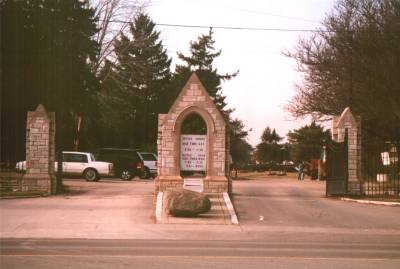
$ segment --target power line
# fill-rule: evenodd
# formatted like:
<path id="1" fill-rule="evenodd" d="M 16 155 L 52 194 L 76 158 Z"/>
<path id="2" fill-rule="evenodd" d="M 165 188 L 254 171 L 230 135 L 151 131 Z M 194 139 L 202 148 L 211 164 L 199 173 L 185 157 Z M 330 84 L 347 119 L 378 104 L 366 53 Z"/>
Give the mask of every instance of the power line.
<path id="1" fill-rule="evenodd" d="M 246 27 L 240 27 L 224 26 L 202 25 L 197 25 L 179 24 L 157 23 L 154 24 L 158 26 L 168 27 L 189 28 L 214 29 L 231 30 L 252 31 L 266 31 L 287 32 L 333 32 L 333 31 L 318 29 L 320 30 L 310 29 L 300 29 L 278 28 L 268 28 Z M 131 23 L 130 21 L 114 20 L 113 20 L 109 22 L 120 23 Z"/>
<path id="2" fill-rule="evenodd" d="M 211 29 L 209 28 L 215 29 L 232 30 L 263 31 L 270 31 L 289 32 L 316 32 L 316 30 L 310 29 L 298 29 L 278 28 L 266 28 L 246 27 L 240 27 L 220 26 L 216 26 L 196 25 L 174 24 L 154 23 L 156 24 L 154 25 L 161 26 L 171 27 L 192 28 L 196 28 Z M 319 31 L 330 32 L 330 31 L 323 30 L 319 30 Z"/>

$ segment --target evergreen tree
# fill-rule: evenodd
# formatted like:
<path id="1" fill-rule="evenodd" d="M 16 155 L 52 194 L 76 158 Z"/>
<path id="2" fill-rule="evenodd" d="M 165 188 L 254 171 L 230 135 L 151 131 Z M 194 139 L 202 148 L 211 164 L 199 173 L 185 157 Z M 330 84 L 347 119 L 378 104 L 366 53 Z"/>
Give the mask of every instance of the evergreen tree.
<path id="1" fill-rule="evenodd" d="M 290 144 L 290 153 L 292 160 L 297 161 L 308 161 L 311 159 L 318 159 L 320 156 L 323 144 L 328 135 L 328 132 L 323 130 L 324 129 L 313 121 L 310 125 L 306 125 L 298 129 L 291 131 L 287 134 L 288 140 Z"/>
<path id="2" fill-rule="evenodd" d="M 114 49 L 117 59 L 116 63 L 111 67 L 108 63 L 102 72 L 105 77 L 103 84 L 103 95 L 107 96 L 109 109 L 105 109 L 105 117 L 109 119 L 108 111 L 113 110 L 112 115 L 117 116 L 118 120 L 113 124 L 117 123 L 116 135 L 119 139 L 118 145 L 123 146 L 140 147 L 146 145 L 150 145 L 154 148 L 156 143 L 158 123 L 158 115 L 161 111 L 163 102 L 162 98 L 167 90 L 171 76 L 170 73 L 170 66 L 171 62 L 159 38 L 160 33 L 154 29 L 155 25 L 147 14 L 139 14 L 130 26 L 130 31 L 132 38 L 122 33 L 120 38 L 115 41 L 114 45 Z"/>
<path id="3" fill-rule="evenodd" d="M 256 147 L 257 159 L 261 162 L 281 162 L 286 159 L 286 153 L 285 155 L 286 147 L 287 146 L 279 144 L 279 143 L 283 138 L 277 134 L 274 128 L 271 132 L 271 128 L 267 126 L 264 130 L 261 136 L 261 141 Z"/>
<path id="4" fill-rule="evenodd" d="M 222 112 L 226 120 L 229 119 L 229 114 L 233 111 L 226 108 L 225 96 L 222 95 L 221 83 L 225 80 L 229 80 L 236 76 L 238 72 L 231 74 L 219 74 L 217 69 L 213 65 L 215 58 L 221 55 L 221 50 L 216 51 L 214 47 L 213 32 L 211 28 L 207 35 L 200 35 L 197 41 L 190 42 L 190 55 L 186 56 L 181 53 L 178 53 L 178 58 L 184 63 L 181 65 L 177 65 L 175 71 L 173 78 L 173 87 L 175 90 L 169 96 L 169 107 L 173 103 L 182 88 L 190 76 L 193 71 L 195 71 L 219 110 Z"/>
<path id="5" fill-rule="evenodd" d="M 229 129 L 228 127 L 230 139 L 230 152 L 232 159 L 232 168 L 236 171 L 235 175 L 237 176 L 237 170 L 250 162 L 251 155 L 250 155 L 253 149 L 251 145 L 245 140 L 249 132 L 244 130 L 245 127 L 242 121 L 238 119 L 230 120 Z"/>
<path id="6" fill-rule="evenodd" d="M 277 134 L 275 129 L 274 129 L 271 131 L 270 127 L 267 126 L 264 130 L 261 137 L 261 141 L 264 143 L 271 144 L 278 144 L 283 138 L 281 137 Z"/>
<path id="7" fill-rule="evenodd" d="M 70 149 L 73 145 L 76 133 L 76 116 L 92 113 L 95 108 L 95 104 L 92 98 L 97 89 L 97 80 L 91 73 L 87 63 L 89 59 L 94 57 L 98 48 L 96 43 L 91 38 L 97 31 L 95 23 L 94 10 L 87 8 L 83 1 L 75 0 L 63 1 L 41 0 L 36 1 L 20 0 L 5 0 L 0 3 L 1 21 L 1 62 L 3 73 L 1 80 L 2 91 L 1 96 L 1 159 L 14 161 L 23 159 L 25 154 L 25 131 L 27 111 L 34 110 L 40 102 L 50 111 L 56 112 L 56 138 L 57 148 Z"/>

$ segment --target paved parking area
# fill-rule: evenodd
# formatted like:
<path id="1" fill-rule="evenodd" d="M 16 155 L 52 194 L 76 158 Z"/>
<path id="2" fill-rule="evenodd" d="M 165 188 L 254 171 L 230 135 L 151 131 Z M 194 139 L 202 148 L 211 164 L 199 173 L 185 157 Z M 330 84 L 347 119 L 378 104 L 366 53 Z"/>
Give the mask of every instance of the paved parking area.
<path id="1" fill-rule="evenodd" d="M 264 268 L 268 267 L 293 268 L 399 268 L 400 224 L 400 207 L 358 204 L 324 197 L 324 182 L 313 182 L 308 180 L 301 182 L 288 178 L 260 178 L 256 180 L 234 181 L 234 200 L 241 225 L 222 225 L 195 223 L 179 223 L 155 224 L 152 214 L 154 208 L 153 181 L 105 179 L 99 182 L 88 182 L 76 179 L 65 181 L 71 190 L 69 194 L 42 198 L 0 200 L 0 220 L 1 228 L 0 241 L 2 268 L 125 268 L 130 265 L 142 268 L 178 268 L 207 268 L 211 267 L 226 268 Z M 175 261 L 183 261 L 179 267 Z M 271 264 L 268 259 L 276 261 Z"/>
<path id="2" fill-rule="evenodd" d="M 136 177 L 130 181 L 124 181 L 117 178 L 103 178 L 99 181 L 95 182 L 88 182 L 82 179 L 78 178 L 70 178 L 64 179 L 63 183 L 67 188 L 67 193 L 63 196 L 68 197 L 75 197 L 79 196 L 88 197 L 96 197 L 100 199 L 106 197 L 130 196 L 147 195 L 154 195 L 154 180 L 151 179 L 147 180 L 143 180 Z"/>
<path id="3" fill-rule="evenodd" d="M 349 234 L 355 233 L 400 235 L 400 206 L 394 206 L 363 204 L 345 201 L 335 197 L 326 198 L 325 193 L 325 181 L 312 181 L 307 178 L 305 181 L 299 181 L 293 178 L 266 177 L 255 180 L 249 180 L 235 181 L 233 198 L 240 223 L 244 229 L 264 229 L 280 231 L 307 232 L 317 231 L 326 232 L 339 232 Z"/>
<path id="4" fill-rule="evenodd" d="M 1 237 L 21 237 L 86 238 L 101 238 L 114 237 L 123 234 L 140 237 L 142 225 L 154 224 L 153 208 L 154 200 L 154 180 L 142 180 L 122 181 L 118 179 L 103 179 L 98 182 L 87 182 L 82 179 L 63 179 L 69 191 L 65 194 L 39 198 L 7 199 L 0 200 L 1 212 Z"/>
<path id="5" fill-rule="evenodd" d="M 197 222 L 194 224 L 188 219 L 175 220 L 170 218 L 167 224 L 155 224 L 154 180 L 140 180 L 136 178 L 132 181 L 122 181 L 118 179 L 103 179 L 98 182 L 87 182 L 81 179 L 68 179 L 64 181 L 71 191 L 66 194 L 39 198 L 0 199 L 0 238 L 82 238 L 105 239 L 148 239 L 223 240 L 257 240 L 264 238 L 279 240 L 286 237 L 293 241 L 302 241 L 311 237 L 315 240 L 342 241 L 364 240 L 379 242 L 383 240 L 398 242 L 400 234 L 400 207 L 396 207 L 358 204 L 324 197 L 324 182 L 299 181 L 288 178 L 269 178 L 253 180 L 234 181 L 234 190 L 233 199 L 239 219 L 240 225 L 215 225 L 224 223 Z M 210 214 L 220 213 L 211 210 Z"/>

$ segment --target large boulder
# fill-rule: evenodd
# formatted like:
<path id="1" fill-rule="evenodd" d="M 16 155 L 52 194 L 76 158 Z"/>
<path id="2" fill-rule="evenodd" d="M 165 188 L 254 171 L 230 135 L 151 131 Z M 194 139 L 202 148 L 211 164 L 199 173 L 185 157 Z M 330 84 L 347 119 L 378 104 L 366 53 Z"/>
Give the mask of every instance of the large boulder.
<path id="1" fill-rule="evenodd" d="M 180 190 L 169 191 L 167 195 L 167 200 L 166 204 L 168 210 L 171 215 L 179 217 L 193 217 L 199 214 L 207 212 L 211 209 L 211 204 L 210 200 L 207 195 L 189 190 L 182 189 Z"/>

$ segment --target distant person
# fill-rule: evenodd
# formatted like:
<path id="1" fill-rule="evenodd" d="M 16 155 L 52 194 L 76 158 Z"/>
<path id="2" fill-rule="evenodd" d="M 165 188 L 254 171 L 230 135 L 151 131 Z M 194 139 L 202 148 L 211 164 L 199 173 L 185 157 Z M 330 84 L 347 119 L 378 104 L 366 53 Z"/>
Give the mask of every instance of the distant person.
<path id="1" fill-rule="evenodd" d="M 305 164 L 306 163 L 302 162 L 299 164 L 298 171 L 298 180 L 304 180 L 304 176 Z"/>

